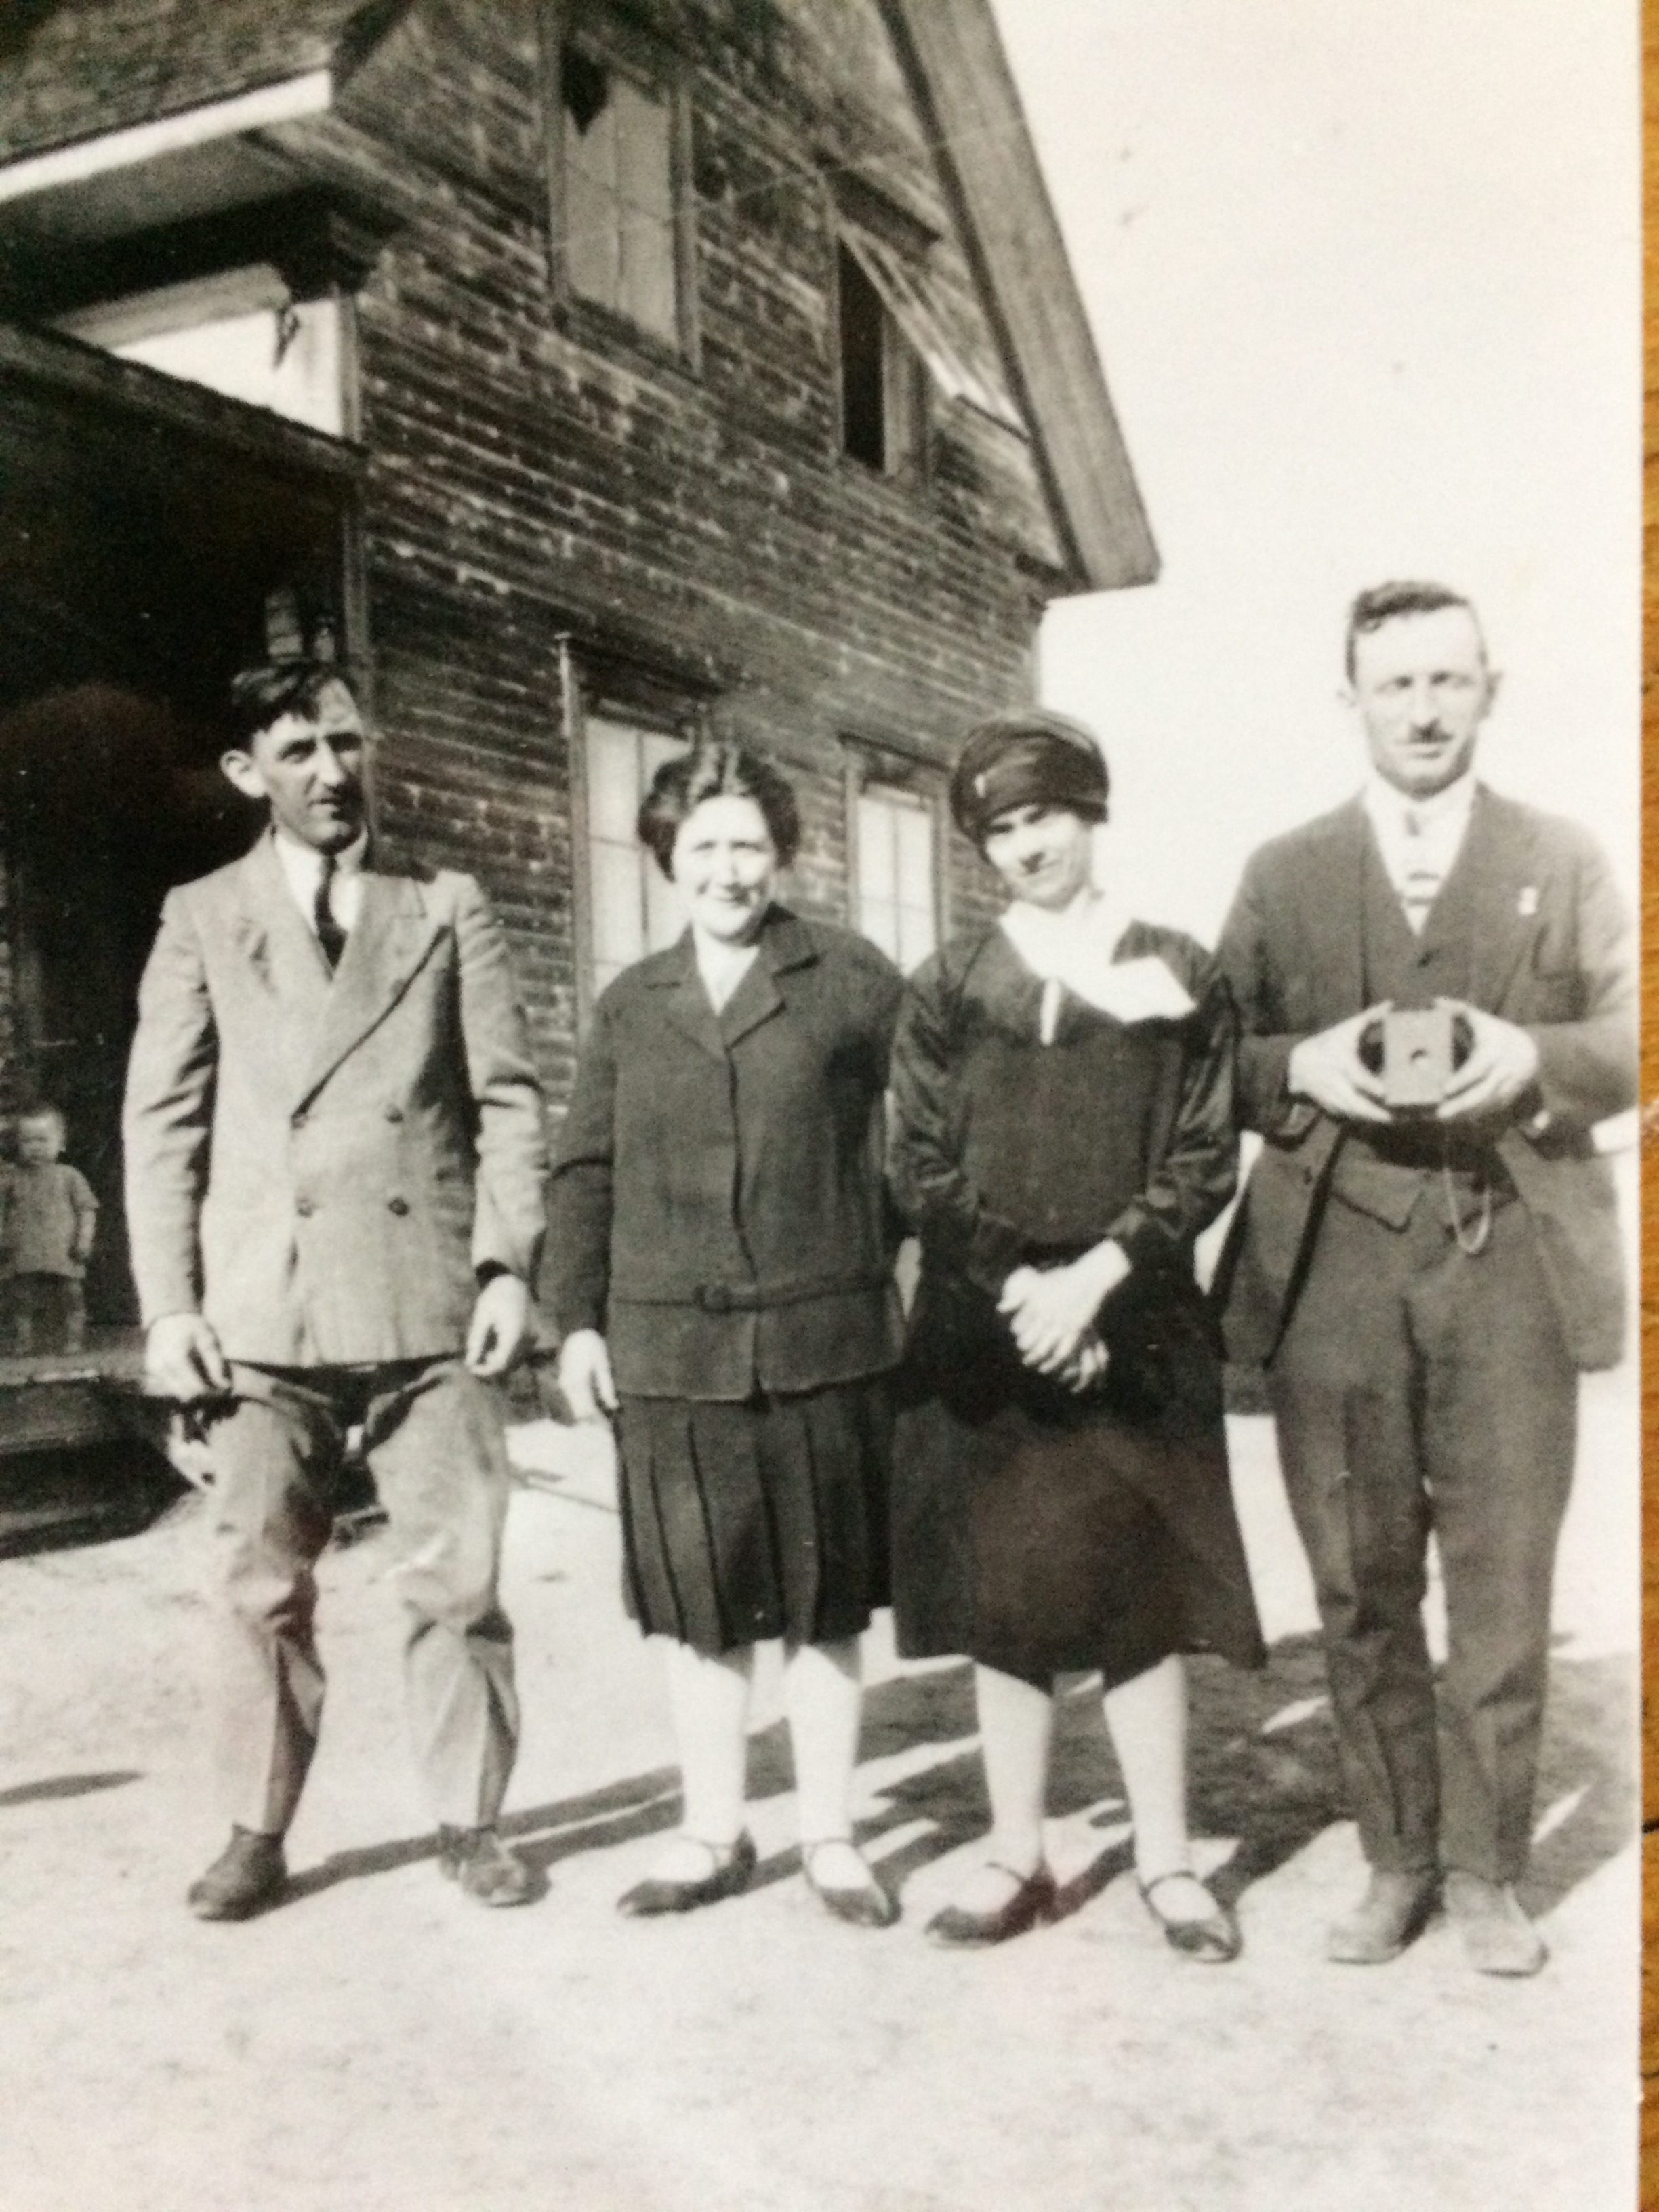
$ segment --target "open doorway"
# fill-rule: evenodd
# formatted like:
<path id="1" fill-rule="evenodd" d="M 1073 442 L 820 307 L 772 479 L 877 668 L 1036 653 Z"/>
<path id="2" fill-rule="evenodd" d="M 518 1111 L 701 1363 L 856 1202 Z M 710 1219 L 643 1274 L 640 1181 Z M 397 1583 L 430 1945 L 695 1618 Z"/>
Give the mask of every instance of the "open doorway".
<path id="1" fill-rule="evenodd" d="M 339 622 L 344 500 L 341 484 L 225 440 L 94 403 L 86 393 L 8 388 L 0 392 L 0 453 L 7 477 L 0 557 L 0 1116 L 45 1102 L 58 1107 L 67 1126 L 66 1158 L 88 1179 L 100 1210 L 85 1289 L 92 1348 L 129 1333 L 136 1319 L 121 1203 L 119 1111 L 139 978 L 166 889 L 210 870 L 246 848 L 256 823 L 217 771 L 227 684 L 234 668 L 261 655 L 265 596 L 279 583 L 295 587 L 312 612 Z"/>

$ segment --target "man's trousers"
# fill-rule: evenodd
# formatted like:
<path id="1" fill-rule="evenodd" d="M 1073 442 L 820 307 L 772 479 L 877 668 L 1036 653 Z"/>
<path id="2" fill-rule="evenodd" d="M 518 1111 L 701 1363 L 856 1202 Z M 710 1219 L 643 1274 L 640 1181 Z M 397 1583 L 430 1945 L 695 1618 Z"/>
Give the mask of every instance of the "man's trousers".
<path id="1" fill-rule="evenodd" d="M 514 1762 L 519 1726 L 510 1626 L 497 1601 L 497 1573 L 509 1482 L 498 1394 L 452 1358 L 362 1369 L 232 1367 L 236 1403 L 211 1424 L 212 1528 L 223 1607 L 218 1668 L 222 1769 L 233 1820 L 246 1828 L 278 1834 L 290 1823 L 316 1744 L 325 1682 L 314 1638 L 315 1563 L 329 1538 L 347 1429 L 361 1423 L 363 1449 L 388 1518 L 393 1560 L 386 1577 L 405 1608 L 405 1696 L 413 1746 L 437 1820 L 465 1828 L 494 1824 Z"/>
<path id="2" fill-rule="evenodd" d="M 1504 1882 L 1526 1868 L 1545 1692 L 1553 1559 L 1573 1471 L 1577 1385 L 1522 1205 L 1498 1198 L 1484 1250 L 1466 1253 L 1449 1228 L 1447 1194 L 1437 1178 L 1427 1181 L 1404 1228 L 1395 1229 L 1330 1196 L 1294 1315 L 1267 1376 L 1287 1492 L 1316 1582 L 1343 1765 L 1367 1861 L 1383 1871 L 1426 1871 L 1443 1865 Z M 1449 1622 L 1437 1742 L 1434 1682 L 1422 1619 L 1429 1530 L 1438 1544 Z M 1466 1230 L 1476 1206 L 1463 1197 Z"/>

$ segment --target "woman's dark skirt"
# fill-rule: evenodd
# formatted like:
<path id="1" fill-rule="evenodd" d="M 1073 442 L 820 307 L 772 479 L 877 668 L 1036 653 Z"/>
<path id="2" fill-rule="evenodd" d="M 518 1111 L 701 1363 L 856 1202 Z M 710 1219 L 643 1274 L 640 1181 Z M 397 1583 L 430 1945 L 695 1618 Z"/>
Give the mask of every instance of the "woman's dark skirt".
<path id="1" fill-rule="evenodd" d="M 890 1377 L 878 1376 L 787 1395 L 736 1402 L 623 1397 L 618 1423 L 624 1600 L 629 1614 L 647 1633 L 667 1635 L 711 1656 L 779 1637 L 800 1644 L 853 1638 L 868 1626 L 873 1608 L 890 1602 L 888 1537 L 891 1425 Z"/>
<path id="2" fill-rule="evenodd" d="M 932 1284 L 919 1299 L 894 1444 L 893 1600 L 899 1653 L 909 1658 L 957 1653 L 1045 1687 L 1059 1672 L 1099 1670 L 1111 1689 L 1176 1652 L 1214 1651 L 1246 1668 L 1261 1664 L 1264 1651 L 1230 1485 L 1218 1364 L 1202 1314 L 1175 1305 L 1118 1334 L 1105 1386 L 1080 1401 L 1024 1368 L 991 1304 L 966 1285 Z"/>

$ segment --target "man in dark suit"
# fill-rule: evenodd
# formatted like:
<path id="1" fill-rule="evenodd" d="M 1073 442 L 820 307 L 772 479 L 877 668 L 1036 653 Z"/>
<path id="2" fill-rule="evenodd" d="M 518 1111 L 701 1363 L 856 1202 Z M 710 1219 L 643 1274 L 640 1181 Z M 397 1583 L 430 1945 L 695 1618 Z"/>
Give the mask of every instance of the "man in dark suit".
<path id="1" fill-rule="evenodd" d="M 1624 915 L 1599 851 L 1577 827 L 1500 798 L 1474 780 L 1476 744 L 1498 687 L 1473 607 L 1440 586 L 1392 583 L 1360 594 L 1350 614 L 1346 669 L 1372 771 L 1359 798 L 1261 849 L 1249 863 L 1220 948 L 1243 1016 L 1241 1092 L 1246 1120 L 1264 1139 L 1221 1278 L 1230 1352 L 1265 1364 L 1288 1495 L 1316 1583 L 1338 1735 L 1371 1880 L 1358 1908 L 1328 1931 L 1330 1958 L 1376 1964 L 1409 1943 L 1441 1894 L 1479 1971 L 1534 1972 L 1546 1950 L 1514 1893 L 1527 1860 L 1544 1693 L 1553 1559 L 1575 1458 L 1577 1370 L 1612 1365 L 1623 1352 L 1622 1265 L 1610 1175 L 1590 1133 L 1635 1097 L 1634 987 Z M 1451 1072 L 1430 1085 L 1438 1102 L 1408 1109 L 1376 1057 L 1386 1009 L 1451 1012 Z M 1429 1530 L 1438 1543 L 1449 1620 L 1439 1733 L 1422 1612 Z"/>
<path id="2" fill-rule="evenodd" d="M 486 1905 L 516 1905 L 532 1893 L 528 1871 L 495 1832 L 518 1733 L 510 1629 L 495 1593 L 508 1480 L 496 1382 L 521 1349 L 544 1218 L 544 1139 L 540 1095 L 498 929 L 470 877 L 383 872 L 367 848 L 362 723 L 351 688 L 333 665 L 298 659 L 256 669 L 236 680 L 224 771 L 240 791 L 269 806 L 270 825 L 245 859 L 169 894 L 141 989 L 125 1119 L 128 1213 L 151 1387 L 206 1422 L 223 1613 L 218 1688 L 232 1840 L 189 1893 L 198 1917 L 240 1919 L 270 1900 L 286 1879 L 283 1846 L 317 1739 L 324 1684 L 313 1636 L 314 1564 L 328 1538 L 345 1432 L 358 1425 L 392 1528 L 393 1583 L 405 1607 L 407 1705 L 415 1746 L 440 1826 L 440 1866 Z"/>

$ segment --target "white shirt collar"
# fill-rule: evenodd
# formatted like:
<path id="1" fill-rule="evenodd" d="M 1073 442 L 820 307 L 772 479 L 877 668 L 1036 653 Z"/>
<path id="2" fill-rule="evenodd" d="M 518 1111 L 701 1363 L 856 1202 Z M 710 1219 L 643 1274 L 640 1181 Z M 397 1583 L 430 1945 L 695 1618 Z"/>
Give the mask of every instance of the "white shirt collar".
<path id="1" fill-rule="evenodd" d="M 1389 841 L 1409 835 L 1432 835 L 1449 840 L 1460 839 L 1468 821 L 1478 786 L 1473 765 L 1454 782 L 1428 797 L 1413 798 L 1385 781 L 1374 769 L 1369 773 L 1361 800 L 1379 836 Z"/>
<path id="2" fill-rule="evenodd" d="M 271 842 L 293 898 L 308 927 L 315 932 L 317 895 L 324 874 L 324 857 L 319 852 L 273 826 Z M 368 841 L 366 828 L 350 846 L 333 856 L 335 879 L 330 893 L 330 908 L 341 928 L 349 933 L 355 927 L 361 908 L 364 868 Z"/>

